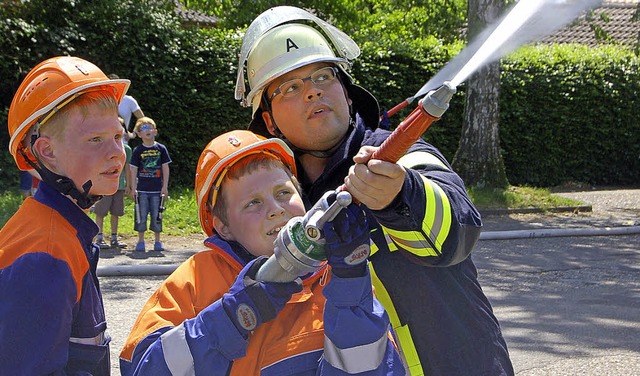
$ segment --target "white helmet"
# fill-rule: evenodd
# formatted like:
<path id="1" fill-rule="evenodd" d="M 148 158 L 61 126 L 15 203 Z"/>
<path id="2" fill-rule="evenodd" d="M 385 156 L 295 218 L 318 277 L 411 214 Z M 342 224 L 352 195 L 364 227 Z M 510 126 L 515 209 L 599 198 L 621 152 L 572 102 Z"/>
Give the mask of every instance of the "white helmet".
<path id="1" fill-rule="evenodd" d="M 346 71 L 352 60 L 359 56 L 360 50 L 355 42 L 343 32 L 306 11 L 295 7 L 287 6 L 280 6 L 265 11 L 253 21 L 246 31 L 241 50 L 235 94 L 235 98 L 241 101 L 242 106 L 253 106 L 252 116 L 254 116 L 260 104 L 264 88 L 271 82 L 278 77 L 302 66 L 317 62 L 333 62 Z M 299 22 L 312 21 L 320 30 Z M 247 80 L 251 90 L 245 97 Z"/>

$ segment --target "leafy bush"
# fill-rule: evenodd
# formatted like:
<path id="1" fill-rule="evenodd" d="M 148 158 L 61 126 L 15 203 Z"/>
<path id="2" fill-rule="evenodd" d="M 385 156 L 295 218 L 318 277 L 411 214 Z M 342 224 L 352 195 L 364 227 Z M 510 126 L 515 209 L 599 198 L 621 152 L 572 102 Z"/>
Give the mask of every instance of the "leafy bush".
<path id="1" fill-rule="evenodd" d="M 590 49 L 585 46 L 539 46 L 523 49 L 503 61 L 500 128 L 504 160 L 511 184 L 528 184 L 538 186 L 551 186 L 570 181 L 606 185 L 631 185 L 640 183 L 640 119 L 638 115 L 640 88 L 639 59 L 630 51 L 614 47 Z"/>

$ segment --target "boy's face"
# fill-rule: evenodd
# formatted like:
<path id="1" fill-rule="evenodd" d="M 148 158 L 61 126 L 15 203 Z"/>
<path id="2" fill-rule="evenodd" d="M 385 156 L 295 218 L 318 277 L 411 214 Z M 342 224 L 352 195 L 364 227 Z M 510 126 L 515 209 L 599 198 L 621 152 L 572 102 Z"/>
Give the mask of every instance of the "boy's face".
<path id="1" fill-rule="evenodd" d="M 307 150 L 327 150 L 333 147 L 342 140 L 348 129 L 349 123 L 349 103 L 340 80 L 336 78 L 330 82 L 319 86 L 309 80 L 305 80 L 303 89 L 300 93 L 292 97 L 285 97 L 280 94 L 273 97 L 271 104 L 272 112 L 276 125 L 288 140 L 298 147 Z M 296 78 L 305 79 L 321 68 L 326 67 L 327 63 L 316 63 L 301 67 L 279 77 L 267 87 L 266 93 L 269 98 L 279 87 L 283 83 Z M 272 119 L 267 112 L 263 112 L 262 116 L 271 134 L 275 135 Z"/>
<path id="2" fill-rule="evenodd" d="M 274 242 L 280 229 L 293 217 L 304 215 L 305 211 L 302 200 L 289 176 L 283 168 L 276 168 L 262 167 L 252 173 L 246 174 L 238 179 L 227 179 L 222 193 L 227 205 L 228 224 L 224 225 L 217 221 L 216 231 L 226 240 L 234 240 L 240 243 L 252 254 L 256 256 L 271 256 L 274 252 Z"/>
<path id="3" fill-rule="evenodd" d="M 154 141 L 156 136 L 157 136 L 157 129 L 151 124 L 143 124 L 137 133 L 143 142 L 152 142 Z"/>
<path id="4" fill-rule="evenodd" d="M 83 117 L 78 109 L 72 109 L 69 114 L 68 120 L 60 137 L 48 137 L 49 151 L 45 159 L 54 172 L 70 178 L 78 189 L 82 191 L 82 185 L 91 180 L 92 184 L 90 195 L 112 195 L 118 190 L 119 175 L 123 168 L 126 158 L 123 145 L 123 129 L 118 120 L 116 110 L 94 109 L 89 116 Z"/>

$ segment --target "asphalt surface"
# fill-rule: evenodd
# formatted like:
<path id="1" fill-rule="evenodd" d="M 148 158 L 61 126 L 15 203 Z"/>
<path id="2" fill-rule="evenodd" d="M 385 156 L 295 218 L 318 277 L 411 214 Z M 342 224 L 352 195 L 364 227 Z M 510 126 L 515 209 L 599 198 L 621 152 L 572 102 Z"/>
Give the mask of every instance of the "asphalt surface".
<path id="1" fill-rule="evenodd" d="M 535 376 L 544 375 L 640 375 L 640 189 L 563 192 L 563 196 L 579 199 L 592 206 L 592 211 L 571 213 L 488 215 L 484 217 L 485 231 L 536 230 L 541 236 L 508 240 L 480 240 L 471 256 L 478 267 L 479 280 L 492 305 L 502 328 L 517 375 Z M 148 298 L 163 280 L 165 276 L 101 276 L 100 280 L 112 339 L 112 374 L 119 374 L 118 355 L 135 318 Z M 179 263 L 202 248 L 200 237 L 194 236 L 176 243 L 166 240 L 168 251 L 158 254 L 150 252 L 140 255 L 129 252 L 104 252 L 99 268 L 115 268 L 119 265 L 173 265 Z M 610 236 L 575 236 L 553 237 L 545 235 L 546 229 L 584 229 L 625 228 L 633 230 L 634 234 Z"/>

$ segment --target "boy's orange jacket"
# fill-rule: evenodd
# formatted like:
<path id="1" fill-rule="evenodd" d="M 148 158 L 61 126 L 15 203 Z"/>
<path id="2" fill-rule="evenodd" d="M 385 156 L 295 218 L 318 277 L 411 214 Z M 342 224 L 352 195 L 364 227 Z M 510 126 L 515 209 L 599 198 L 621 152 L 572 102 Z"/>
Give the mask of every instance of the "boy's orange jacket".
<path id="1" fill-rule="evenodd" d="M 100 250 L 91 243 L 98 230 L 96 224 L 71 200 L 58 192 L 45 182 L 40 182 L 38 190 L 33 198 L 27 198 L 0 232 L 0 374 L 22 375 L 77 374 L 110 375 L 110 340 L 96 270 Z"/>
<path id="2" fill-rule="evenodd" d="M 149 367 L 145 373 L 163 374 L 165 363 L 171 363 L 168 345 L 161 337 L 173 329 L 184 330 L 189 350 L 175 361 L 180 362 L 189 357 L 197 375 L 200 368 L 208 374 L 251 375 L 278 375 L 315 373 L 324 367 L 322 374 L 346 374 L 340 370 L 326 364 L 323 355 L 325 347 L 325 294 L 329 294 L 330 270 L 328 266 L 303 281 L 303 291 L 294 295 L 275 319 L 261 325 L 244 341 L 220 304 L 221 297 L 227 293 L 245 264 L 228 244 L 214 236 L 206 243 L 212 249 L 195 254 L 178 268 L 149 299 L 138 318 L 121 353 L 121 371 L 123 375 L 133 374 L 139 364 Z M 405 374 L 392 342 L 388 340 L 388 319 L 383 309 L 372 297 L 369 274 L 365 278 L 353 278 L 353 288 L 337 287 L 344 295 L 356 295 L 355 307 L 350 304 L 339 308 L 327 303 L 327 310 L 335 313 L 335 319 L 328 323 L 336 336 L 327 334 L 333 342 L 350 347 L 366 346 L 379 340 L 377 350 L 384 361 L 375 370 L 391 374 Z M 354 318 L 336 313 L 343 310 L 356 311 Z M 156 355 L 165 358 L 154 366 L 154 350 Z M 357 335 L 356 328 L 364 329 L 364 333 Z M 397 373 L 392 372 L 394 361 Z M 358 309 L 370 311 L 363 314 Z"/>

